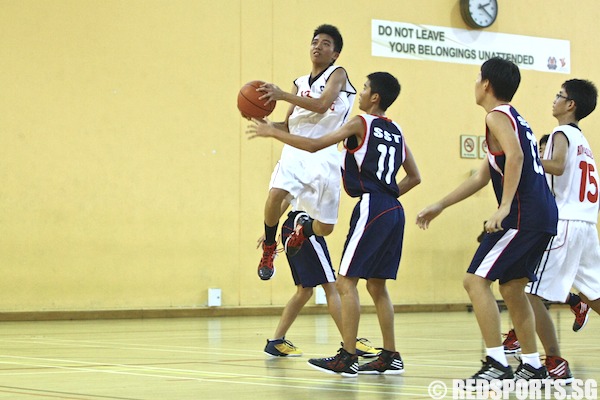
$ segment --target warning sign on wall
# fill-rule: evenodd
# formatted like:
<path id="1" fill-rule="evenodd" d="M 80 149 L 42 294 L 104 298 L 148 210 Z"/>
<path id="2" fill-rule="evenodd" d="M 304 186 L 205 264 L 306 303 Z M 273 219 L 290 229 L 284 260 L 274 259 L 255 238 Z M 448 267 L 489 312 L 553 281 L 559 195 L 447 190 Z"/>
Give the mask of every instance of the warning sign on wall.
<path id="1" fill-rule="evenodd" d="M 460 135 L 460 152 L 461 158 L 465 158 L 474 159 L 478 158 L 479 146 L 478 137 L 474 135 Z"/>
<path id="2" fill-rule="evenodd" d="M 487 147 L 486 137 L 484 136 L 480 136 L 478 137 L 479 145 L 479 158 L 482 159 L 486 157 L 487 151 L 488 150 Z"/>

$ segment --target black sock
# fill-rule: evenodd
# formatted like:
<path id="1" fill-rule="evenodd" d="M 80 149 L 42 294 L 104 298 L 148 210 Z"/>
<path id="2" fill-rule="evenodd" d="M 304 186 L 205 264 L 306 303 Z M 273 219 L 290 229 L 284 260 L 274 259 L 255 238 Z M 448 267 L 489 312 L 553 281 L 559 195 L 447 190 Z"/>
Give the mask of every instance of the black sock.
<path id="1" fill-rule="evenodd" d="M 570 293 L 567 303 L 571 306 L 576 306 L 581 300 L 580 296 L 574 293 Z"/>
<path id="2" fill-rule="evenodd" d="M 269 245 L 275 243 L 276 241 L 276 235 L 278 227 L 278 224 L 272 227 L 268 226 L 264 223 L 265 235 L 265 244 Z"/>
<path id="3" fill-rule="evenodd" d="M 308 220 L 303 223 L 302 222 L 303 229 L 303 233 L 305 237 L 309 237 L 313 235 L 315 235 L 312 225 L 314 220 L 313 218 L 309 218 Z"/>
<path id="4" fill-rule="evenodd" d="M 381 354 L 383 354 L 389 356 L 393 356 L 395 352 L 393 351 L 387 350 L 382 348 L 381 350 Z"/>

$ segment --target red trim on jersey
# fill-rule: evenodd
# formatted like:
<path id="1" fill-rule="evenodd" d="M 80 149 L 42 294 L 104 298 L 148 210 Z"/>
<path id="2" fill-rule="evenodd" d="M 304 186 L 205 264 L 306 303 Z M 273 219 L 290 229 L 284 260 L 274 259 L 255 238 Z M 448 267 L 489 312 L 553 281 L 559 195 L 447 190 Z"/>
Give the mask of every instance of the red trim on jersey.
<path id="1" fill-rule="evenodd" d="M 518 134 L 516 123 L 512 114 L 508 113 L 501 109 L 494 108 L 489 112 L 499 112 L 507 116 L 510 122 L 514 132 L 516 134 L 519 141 L 521 140 Z M 520 229 L 520 222 L 522 214 L 521 211 L 521 206 L 520 195 L 517 187 L 514 196 L 514 200 L 517 204 L 517 222 L 516 220 L 517 229 Z M 489 146 L 489 136 L 490 130 L 486 123 L 486 140 L 488 144 L 488 153 L 494 156 L 501 156 L 505 154 L 503 151 L 497 152 L 492 152 Z M 504 171 L 501 172 L 502 178 L 502 186 L 504 189 Z M 510 104 L 503 104 L 500 106 L 504 106 L 508 105 L 510 108 Z"/>
<path id="2" fill-rule="evenodd" d="M 510 113 L 505 112 L 505 111 L 494 108 L 494 109 L 489 112 L 499 112 L 507 116 L 509 120 L 510 121 L 514 131 L 516 132 L 517 128 L 515 124 L 514 119 Z M 490 141 L 488 136 L 489 132 L 489 128 L 486 123 L 486 141 L 488 144 L 488 152 L 491 154 L 495 156 L 504 155 L 504 151 L 496 152 L 492 152 L 489 146 Z M 509 104 L 505 104 L 503 105 L 507 105 Z"/>
<path id="3" fill-rule="evenodd" d="M 387 121 L 391 122 L 393 121 L 389 118 L 383 115 L 375 114 L 370 114 L 368 115 L 374 116 L 374 117 L 383 119 Z"/>
<path id="4" fill-rule="evenodd" d="M 362 143 L 360 143 L 357 147 L 353 149 L 349 149 L 346 145 L 347 138 L 346 140 L 345 140 L 343 145 L 346 150 L 351 154 L 355 153 L 357 151 L 362 148 L 367 140 L 367 123 L 365 119 L 364 119 L 362 115 L 358 115 L 362 122 L 363 127 L 363 131 L 364 133 Z"/>

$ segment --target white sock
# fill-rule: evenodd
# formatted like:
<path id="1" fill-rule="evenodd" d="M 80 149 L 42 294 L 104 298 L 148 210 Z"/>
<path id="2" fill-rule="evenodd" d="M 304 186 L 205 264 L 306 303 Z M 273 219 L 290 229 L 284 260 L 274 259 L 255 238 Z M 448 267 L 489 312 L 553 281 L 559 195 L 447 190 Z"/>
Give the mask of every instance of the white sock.
<path id="1" fill-rule="evenodd" d="M 523 365 L 524 364 L 528 364 L 535 368 L 535 369 L 539 369 L 542 366 L 541 363 L 539 352 L 535 352 L 537 353 L 526 354 L 522 354 L 521 356 Z"/>
<path id="2" fill-rule="evenodd" d="M 504 366 L 508 366 L 508 362 L 506 356 L 504 352 L 504 346 L 500 346 L 498 347 L 490 348 L 486 348 L 486 354 Z"/>

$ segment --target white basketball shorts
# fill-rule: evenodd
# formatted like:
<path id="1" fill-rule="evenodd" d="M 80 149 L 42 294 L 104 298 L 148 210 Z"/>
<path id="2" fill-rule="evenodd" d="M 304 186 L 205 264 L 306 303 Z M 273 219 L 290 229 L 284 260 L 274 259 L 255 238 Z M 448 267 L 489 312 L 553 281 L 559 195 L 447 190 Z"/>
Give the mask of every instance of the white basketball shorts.
<path id="1" fill-rule="evenodd" d="M 541 261 L 536 270 L 537 282 L 529 282 L 525 292 L 537 295 L 549 301 L 565 302 L 572 287 L 578 290 L 591 300 L 600 299 L 600 246 L 596 224 L 582 221 L 566 220 L 559 220 L 557 236 L 552 239 Z"/>
<path id="2" fill-rule="evenodd" d="M 300 150 L 291 151 L 284 149 L 282 156 L 273 171 L 269 188 L 277 188 L 285 190 L 291 194 L 289 200 L 294 210 L 305 211 L 313 218 L 323 223 L 330 224 L 337 224 L 341 185 L 341 154 L 334 148 L 332 153 L 330 148 L 311 153 Z"/>

